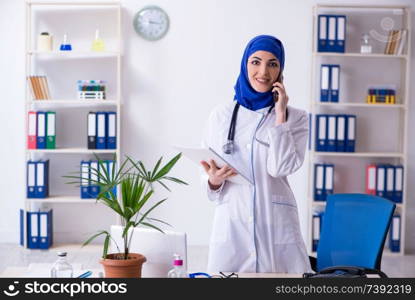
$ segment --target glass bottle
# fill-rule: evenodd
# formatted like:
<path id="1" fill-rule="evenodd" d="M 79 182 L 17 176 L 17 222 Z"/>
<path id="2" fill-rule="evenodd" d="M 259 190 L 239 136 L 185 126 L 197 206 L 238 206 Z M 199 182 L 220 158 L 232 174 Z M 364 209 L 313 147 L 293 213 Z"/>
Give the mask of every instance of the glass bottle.
<path id="1" fill-rule="evenodd" d="M 95 38 L 92 44 L 92 51 L 103 51 L 105 50 L 105 46 L 104 42 L 99 36 L 99 30 L 97 29 L 95 34 Z"/>
<path id="2" fill-rule="evenodd" d="M 67 252 L 59 252 L 57 253 L 59 258 L 54 264 L 51 270 L 51 277 L 54 278 L 72 278 L 73 276 L 73 270 L 72 266 L 68 263 L 67 258 Z"/>
<path id="3" fill-rule="evenodd" d="M 188 275 L 184 266 L 183 265 L 183 261 L 180 256 L 180 255 L 175 254 L 174 257 L 173 265 L 174 267 L 168 273 L 168 278 L 188 278 Z"/>
<path id="4" fill-rule="evenodd" d="M 362 35 L 361 43 L 361 47 L 360 52 L 363 53 L 372 53 L 372 46 L 370 44 L 370 38 L 369 34 L 366 33 Z"/>

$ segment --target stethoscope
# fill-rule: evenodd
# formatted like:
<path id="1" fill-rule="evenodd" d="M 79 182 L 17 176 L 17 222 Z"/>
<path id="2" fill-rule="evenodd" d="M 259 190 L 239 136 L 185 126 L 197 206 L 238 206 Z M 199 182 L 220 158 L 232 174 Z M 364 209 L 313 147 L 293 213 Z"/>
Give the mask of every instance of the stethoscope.
<path id="1" fill-rule="evenodd" d="M 239 103 L 236 103 L 233 111 L 230 126 L 228 133 L 227 141 L 223 146 L 223 151 L 224 153 L 229 155 L 234 153 L 235 152 L 235 148 L 234 141 L 236 124 L 237 116 L 240 105 Z M 274 103 L 269 109 L 266 116 L 263 121 L 258 127 L 264 122 L 274 107 Z M 288 119 L 288 109 L 286 115 Z M 260 141 L 259 141 L 257 142 L 264 143 Z"/>

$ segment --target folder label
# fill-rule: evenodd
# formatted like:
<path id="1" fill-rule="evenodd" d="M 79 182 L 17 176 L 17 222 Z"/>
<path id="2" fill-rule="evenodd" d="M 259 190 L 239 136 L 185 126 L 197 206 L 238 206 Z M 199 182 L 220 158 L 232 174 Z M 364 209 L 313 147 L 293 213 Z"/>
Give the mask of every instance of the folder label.
<path id="1" fill-rule="evenodd" d="M 334 46 L 335 37 L 336 31 L 336 17 L 329 17 L 329 27 L 328 34 L 330 46 Z"/>
<path id="2" fill-rule="evenodd" d="M 29 113 L 28 128 L 28 135 L 31 136 L 36 136 L 36 114 L 34 113 Z"/>
<path id="3" fill-rule="evenodd" d="M 325 180 L 326 190 L 328 191 L 333 189 L 333 174 L 334 170 L 333 166 L 326 166 L 326 176 Z"/>
<path id="4" fill-rule="evenodd" d="M 392 229 L 393 227 L 392 234 L 392 240 L 400 240 L 400 233 L 399 235 L 400 227 L 400 218 L 398 217 L 393 217 L 393 222 Z"/>
<path id="5" fill-rule="evenodd" d="M 369 190 L 373 190 L 377 187 L 375 185 L 376 179 L 376 168 L 374 167 L 370 167 L 368 170 L 368 188 Z"/>
<path id="6" fill-rule="evenodd" d="M 396 175 L 395 182 L 395 190 L 398 191 L 402 191 L 403 185 L 403 178 L 402 174 L 403 170 L 401 167 L 397 167 L 396 170 L 395 177 Z"/>
<path id="7" fill-rule="evenodd" d="M 91 113 L 89 114 L 88 115 L 88 136 L 95 136 L 96 134 L 96 117 L 95 113 Z"/>
<path id="8" fill-rule="evenodd" d="M 48 113 L 47 116 L 47 135 L 50 136 L 55 136 L 55 114 L 53 113 Z"/>
<path id="9" fill-rule="evenodd" d="M 319 240 L 320 238 L 320 217 L 318 216 L 314 216 L 313 219 L 313 239 L 315 240 Z"/>
<path id="10" fill-rule="evenodd" d="M 377 171 L 377 189 L 379 192 L 383 192 L 384 190 L 384 185 L 385 173 L 385 169 L 383 167 L 379 167 Z"/>
<path id="11" fill-rule="evenodd" d="M 44 183 L 45 169 L 44 171 L 45 165 L 42 163 L 38 163 L 37 166 L 37 186 L 40 188 L 44 186 L 45 185 Z"/>

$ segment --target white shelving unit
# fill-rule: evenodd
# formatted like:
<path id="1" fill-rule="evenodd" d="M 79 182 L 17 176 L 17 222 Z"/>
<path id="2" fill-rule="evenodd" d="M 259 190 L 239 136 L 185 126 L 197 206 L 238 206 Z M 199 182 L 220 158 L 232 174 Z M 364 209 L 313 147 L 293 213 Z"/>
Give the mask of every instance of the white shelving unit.
<path id="1" fill-rule="evenodd" d="M 403 204 L 397 204 L 397 210 L 401 216 L 401 237 L 400 252 L 390 252 L 386 245 L 384 255 L 403 255 L 405 250 L 406 205 L 411 200 L 407 195 L 407 181 L 408 161 L 407 144 L 409 103 L 411 26 L 411 15 L 410 8 L 405 6 L 318 5 L 317 5 L 313 9 L 313 43 L 311 56 L 312 62 L 312 86 L 309 105 L 312 116 L 312 130 L 310 140 L 311 149 L 308 153 L 309 174 L 308 179 L 308 236 L 307 245 L 309 253 L 316 254 L 312 252 L 312 218 L 315 208 L 325 208 L 325 201 L 314 201 L 313 191 L 314 187 L 314 163 L 319 162 L 334 163 L 334 193 L 365 193 L 365 179 L 366 165 L 370 163 L 388 163 L 404 165 Z M 337 152 L 315 152 L 315 115 L 320 113 L 341 114 L 353 113 L 357 115 L 356 140 L 356 152 L 351 153 Z M 372 54 L 361 54 L 359 46 L 361 35 L 372 29 L 378 31 L 382 18 L 389 18 L 396 27 L 392 29 L 407 29 L 408 33 L 403 55 L 391 55 L 383 54 L 383 50 L 386 44 L 380 41 L 371 41 L 377 43 Z M 346 15 L 346 53 L 335 53 L 317 52 L 317 23 L 319 14 L 331 14 Z M 367 86 L 380 84 L 376 81 L 381 81 L 379 73 L 366 74 L 377 65 L 382 66 L 393 74 L 395 78 L 385 74 L 385 80 L 397 80 L 397 103 L 393 104 L 366 104 Z M 322 63 L 339 64 L 341 68 L 340 93 L 339 103 L 320 102 L 320 67 Z M 371 124 L 378 124 L 383 132 L 377 133 L 372 130 L 377 126 Z M 387 127 L 388 122 L 393 125 Z M 389 82 L 380 82 L 381 85 Z"/>
<path id="2" fill-rule="evenodd" d="M 26 76 L 37 75 L 40 68 L 47 77 L 49 88 L 52 92 L 53 99 L 47 100 L 33 100 L 29 88 L 26 87 L 25 107 L 26 123 L 28 111 L 49 109 L 57 112 L 57 126 L 60 118 L 64 118 L 66 122 L 57 127 L 56 136 L 56 149 L 26 149 L 25 162 L 30 159 L 52 159 L 50 169 L 59 170 L 59 175 L 49 171 L 49 181 L 50 187 L 53 191 L 48 198 L 42 199 L 26 198 L 24 202 L 24 211 L 29 211 L 34 204 L 53 205 L 54 211 L 59 210 L 60 204 L 72 205 L 82 205 L 79 218 L 90 205 L 97 203 L 95 199 L 81 199 L 79 188 L 72 185 L 70 194 L 52 187 L 54 181 L 68 182 L 61 174 L 68 175 L 73 171 L 80 170 L 75 165 L 65 166 L 65 162 L 70 158 L 80 166 L 80 160 L 95 159 L 94 154 L 107 156 L 110 160 L 115 153 L 117 158 L 121 158 L 121 117 L 122 97 L 121 93 L 122 25 L 122 18 L 121 5 L 119 1 L 103 1 L 95 2 L 69 1 L 55 2 L 26 0 Z M 87 149 L 87 115 L 89 111 L 102 111 L 114 111 L 118 114 L 116 127 L 117 141 L 116 149 Z M 67 72 L 75 73 L 81 79 L 105 79 L 112 90 L 106 93 L 111 98 L 103 100 L 76 100 L 76 80 L 66 78 Z M 105 25 L 111 29 L 111 36 L 106 46 L 109 51 L 95 52 L 89 50 L 93 39 L 94 27 L 88 28 L 92 34 L 82 36 L 79 30 L 83 26 L 75 22 L 72 27 L 70 18 L 80 13 L 84 22 L 94 26 Z M 62 33 L 69 33 L 69 41 L 73 47 L 73 51 L 64 51 L 54 50 L 50 52 L 43 52 L 37 51 L 36 40 L 37 35 L 44 31 L 54 32 L 55 29 L 57 34 L 54 38 L 54 49 L 58 49 Z M 56 69 L 50 76 L 47 71 L 53 66 L 63 62 L 65 70 L 61 74 L 57 74 Z M 105 73 L 84 66 L 89 63 L 92 67 L 98 64 L 102 69 L 106 64 L 109 70 Z M 27 247 L 27 234 L 25 230 L 24 235 L 24 246 Z M 114 214 L 111 223 L 119 223 Z M 74 128 L 74 132 L 70 131 L 67 124 Z M 98 22 L 97 15 L 104 19 Z M 65 142 L 64 138 L 68 138 L 71 142 Z M 109 22 L 108 16 L 114 17 Z M 26 228 L 25 217 L 23 228 Z M 76 37 L 71 40 L 71 34 Z M 74 92 L 68 95 L 68 90 Z M 65 25 L 60 26 L 61 20 Z M 60 182 L 60 188 L 64 185 Z"/>

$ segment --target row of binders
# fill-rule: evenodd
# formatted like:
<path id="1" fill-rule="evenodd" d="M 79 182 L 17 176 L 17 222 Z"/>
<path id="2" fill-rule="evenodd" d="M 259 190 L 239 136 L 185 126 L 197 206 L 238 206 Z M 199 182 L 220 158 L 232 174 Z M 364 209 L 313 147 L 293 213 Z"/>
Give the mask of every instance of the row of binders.
<path id="1" fill-rule="evenodd" d="M 33 99 L 38 100 L 42 100 L 51 99 L 50 94 L 46 76 L 28 76 L 27 79 L 29 86 Z"/>
<path id="2" fill-rule="evenodd" d="M 316 163 L 314 166 L 314 201 L 326 201 L 328 194 L 333 194 L 334 186 L 334 165 L 332 164 Z"/>
<path id="3" fill-rule="evenodd" d="M 406 41 L 407 31 L 406 29 L 401 29 L 399 30 L 390 30 L 388 35 L 388 39 L 385 47 L 384 54 L 402 55 L 403 53 L 403 49 L 405 45 Z"/>
<path id="4" fill-rule="evenodd" d="M 346 16 L 342 15 L 318 15 L 318 39 L 317 43 L 318 47 L 318 52 L 336 52 L 345 53 L 345 45 L 346 23 Z"/>
<path id="5" fill-rule="evenodd" d="M 356 115 L 342 115 L 316 114 L 316 145 L 315 147 L 316 151 L 331 152 L 355 152 Z"/>
<path id="6" fill-rule="evenodd" d="M 53 241 L 53 211 L 52 209 L 44 211 L 29 211 L 25 213 L 25 211 L 21 209 L 20 212 L 20 243 L 23 247 L 24 243 L 24 219 L 26 215 L 27 248 L 34 249 L 48 249 L 52 245 Z"/>
<path id="7" fill-rule="evenodd" d="M 396 203 L 402 203 L 403 197 L 403 165 L 378 164 L 378 165 L 373 164 L 367 166 L 366 179 L 366 193 L 379 196 L 390 200 Z"/>
<path id="8" fill-rule="evenodd" d="M 101 170 L 102 166 L 98 161 L 81 161 L 81 192 L 80 194 L 82 199 L 93 199 L 97 198 L 98 194 L 101 192 L 100 187 L 97 183 L 97 180 L 99 183 L 99 177 L 97 172 L 103 175 L 105 171 Z M 111 179 L 115 165 L 115 160 L 107 160 L 105 161 L 101 161 L 106 171 Z M 111 191 L 116 195 L 116 187 Z"/>
<path id="9" fill-rule="evenodd" d="M 340 69 L 340 65 L 330 64 L 322 64 L 320 72 L 320 102 L 339 102 L 339 91 Z"/>
<path id="10" fill-rule="evenodd" d="M 372 104 L 382 103 L 387 104 L 395 104 L 396 102 L 396 93 L 394 89 L 378 89 L 372 88 L 368 90 L 367 101 L 367 103 Z"/>
<path id="11" fill-rule="evenodd" d="M 28 149 L 56 149 L 56 113 L 52 111 L 28 111 Z"/>
<path id="12" fill-rule="evenodd" d="M 27 198 L 47 198 L 49 195 L 49 160 L 39 160 L 35 161 L 29 160 L 27 163 Z"/>
<path id="13" fill-rule="evenodd" d="M 401 217 L 398 213 L 392 217 L 389 232 L 388 245 L 391 252 L 400 252 L 401 230 Z M 314 212 L 312 219 L 312 251 L 315 252 L 317 251 L 319 241 L 324 220 L 324 211 Z"/>
<path id="14" fill-rule="evenodd" d="M 87 127 L 88 137 L 87 141 L 88 149 L 116 149 L 116 112 L 89 112 L 88 114 Z"/>

